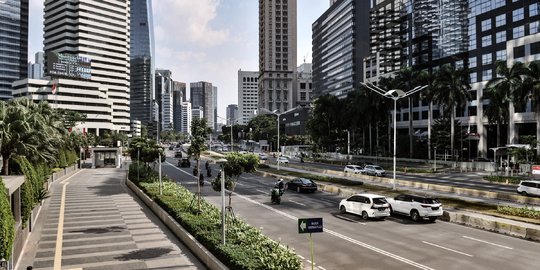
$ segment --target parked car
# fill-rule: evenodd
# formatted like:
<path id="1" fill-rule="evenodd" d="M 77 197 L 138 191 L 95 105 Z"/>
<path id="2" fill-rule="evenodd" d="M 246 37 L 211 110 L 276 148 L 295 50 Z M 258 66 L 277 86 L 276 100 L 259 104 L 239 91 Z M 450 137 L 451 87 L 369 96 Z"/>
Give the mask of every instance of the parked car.
<path id="1" fill-rule="evenodd" d="M 289 160 L 285 157 L 278 157 L 277 160 L 278 163 L 283 163 L 288 164 L 289 162 Z"/>
<path id="2" fill-rule="evenodd" d="M 268 159 L 267 155 L 263 153 L 259 153 L 259 159 L 262 160 L 267 160 Z"/>
<path id="3" fill-rule="evenodd" d="M 296 178 L 286 183 L 286 188 L 290 190 L 294 190 L 298 192 L 298 193 L 303 192 L 309 192 L 313 193 L 313 192 L 317 191 L 317 186 L 315 182 L 309 179 L 301 178 Z"/>
<path id="4" fill-rule="evenodd" d="M 390 215 L 389 205 L 385 197 L 380 195 L 374 194 L 356 194 L 342 200 L 339 205 L 339 209 L 341 213 L 350 213 L 354 214 L 361 215 L 363 219 L 374 218 L 384 219 Z"/>
<path id="5" fill-rule="evenodd" d="M 386 172 L 385 171 L 382 167 L 375 165 L 367 165 L 364 167 L 365 173 L 365 174 L 375 176 L 385 176 Z"/>
<path id="6" fill-rule="evenodd" d="M 433 222 L 439 217 L 443 215 L 442 205 L 438 199 L 423 196 L 402 194 L 394 198 L 388 198 L 387 200 L 390 205 L 391 213 L 401 214 L 403 215 L 410 216 L 413 221 L 418 221 L 424 218 L 428 218 L 429 220 Z"/>
<path id="7" fill-rule="evenodd" d="M 182 158 L 182 151 L 179 150 L 175 152 L 175 158 Z"/>
<path id="8" fill-rule="evenodd" d="M 174 145 L 170 145 L 169 148 L 169 150 L 174 150 Z"/>
<path id="9" fill-rule="evenodd" d="M 178 161 L 178 166 L 181 167 L 190 167 L 190 159 L 188 158 L 180 158 Z"/>
<path id="10" fill-rule="evenodd" d="M 525 181 L 521 181 L 519 185 L 518 184 L 517 192 L 525 196 L 531 195 L 540 196 L 540 181 L 531 180 L 527 180 Z"/>
<path id="11" fill-rule="evenodd" d="M 346 173 L 348 172 L 356 174 L 364 174 L 365 172 L 364 168 L 362 166 L 356 165 L 346 165 L 344 169 L 345 174 Z"/>

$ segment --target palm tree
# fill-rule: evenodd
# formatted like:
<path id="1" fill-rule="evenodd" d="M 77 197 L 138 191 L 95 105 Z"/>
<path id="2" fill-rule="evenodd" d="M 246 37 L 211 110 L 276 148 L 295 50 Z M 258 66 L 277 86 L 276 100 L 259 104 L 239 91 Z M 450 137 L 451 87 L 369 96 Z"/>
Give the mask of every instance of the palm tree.
<path id="1" fill-rule="evenodd" d="M 483 112 L 485 117 L 487 117 L 489 124 L 496 124 L 497 134 L 497 147 L 501 146 L 500 145 L 500 125 L 508 123 L 509 113 L 509 105 L 511 102 L 511 97 L 509 96 L 507 91 L 500 87 L 493 87 L 494 84 L 491 83 L 492 79 L 487 85 L 485 89 L 486 91 L 484 97 L 489 99 L 489 104 Z"/>
<path id="2" fill-rule="evenodd" d="M 527 76 L 525 81 L 526 89 L 530 89 L 530 98 L 532 102 L 535 109 L 536 129 L 536 138 L 537 142 L 540 141 L 540 60 L 529 62 Z M 537 146 L 537 155 L 540 155 L 540 147 Z"/>
<path id="3" fill-rule="evenodd" d="M 436 91 L 434 98 L 437 104 L 443 108 L 445 115 L 450 116 L 451 126 L 451 138 L 450 147 L 452 156 L 454 156 L 454 145 L 455 125 L 456 109 L 461 108 L 472 98 L 468 90 L 470 89 L 469 80 L 469 74 L 467 70 L 463 69 L 457 69 L 453 66 L 449 65 L 443 65 L 439 71 L 439 75 L 436 84 Z"/>
<path id="4" fill-rule="evenodd" d="M 399 70 L 394 78 L 399 89 L 403 90 L 405 93 L 413 89 L 417 86 L 420 72 L 409 67 Z M 414 97 L 409 95 L 408 99 L 409 105 L 408 103 L 409 113 L 409 157 L 412 158 L 413 156 L 413 150 L 414 146 L 413 143 L 414 139 L 413 120 L 413 110 L 412 112 Z"/>
<path id="5" fill-rule="evenodd" d="M 420 94 L 422 99 L 428 102 L 428 126 L 427 124 L 428 132 L 428 159 L 431 159 L 431 139 L 432 133 L 433 111 L 433 104 L 434 96 L 436 92 L 436 84 L 438 76 L 438 73 L 425 71 L 422 71 L 419 76 L 418 80 L 419 84 L 427 86 Z"/>
<path id="6" fill-rule="evenodd" d="M 524 79 L 527 72 L 527 68 L 523 63 L 519 62 L 514 63 L 511 67 L 508 67 L 507 63 L 503 61 L 498 61 L 495 63 L 497 76 L 486 83 L 486 89 L 496 89 L 495 92 L 500 93 L 506 93 L 504 94 L 499 94 L 507 97 L 508 101 L 508 143 L 515 143 L 516 138 L 512 137 L 510 131 L 514 130 L 515 126 L 512 117 L 515 111 L 514 104 L 523 104 L 527 97 L 524 93 Z"/>

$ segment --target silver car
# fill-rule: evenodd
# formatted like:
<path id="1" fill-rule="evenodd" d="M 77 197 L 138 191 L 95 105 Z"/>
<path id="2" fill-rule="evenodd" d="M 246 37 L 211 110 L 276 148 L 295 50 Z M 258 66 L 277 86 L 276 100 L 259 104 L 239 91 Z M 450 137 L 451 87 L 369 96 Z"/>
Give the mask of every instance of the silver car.
<path id="1" fill-rule="evenodd" d="M 380 176 L 385 176 L 386 172 L 385 171 L 382 167 L 375 165 L 367 165 L 364 167 L 365 173 L 365 174 L 373 176 L 377 176 L 382 177 Z"/>

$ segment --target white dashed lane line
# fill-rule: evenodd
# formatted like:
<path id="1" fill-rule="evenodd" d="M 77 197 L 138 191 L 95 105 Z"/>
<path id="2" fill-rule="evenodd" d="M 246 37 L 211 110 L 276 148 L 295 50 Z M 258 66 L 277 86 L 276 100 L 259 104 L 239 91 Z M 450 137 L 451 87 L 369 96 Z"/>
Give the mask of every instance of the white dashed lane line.
<path id="1" fill-rule="evenodd" d="M 514 248 L 506 246 L 490 242 L 483 240 L 478 239 L 466 236 L 464 236 L 462 237 L 470 240 L 476 241 L 487 244 L 503 248 L 512 250 Z"/>
<path id="2" fill-rule="evenodd" d="M 474 256 L 466 253 L 465 253 L 452 249 L 442 246 L 432 243 L 424 241 L 422 241 L 422 243 L 436 247 L 453 252 L 459 254 L 470 257 L 472 257 Z"/>

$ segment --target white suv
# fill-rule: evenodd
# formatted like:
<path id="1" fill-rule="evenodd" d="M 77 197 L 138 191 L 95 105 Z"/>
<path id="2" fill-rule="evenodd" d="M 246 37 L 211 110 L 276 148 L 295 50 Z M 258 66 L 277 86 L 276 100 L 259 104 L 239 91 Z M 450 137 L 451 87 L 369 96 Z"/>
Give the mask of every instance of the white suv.
<path id="1" fill-rule="evenodd" d="M 361 215 L 364 220 L 374 217 L 375 218 L 383 219 L 391 215 L 390 214 L 389 205 L 384 196 L 373 194 L 356 194 L 344 199 L 340 202 L 339 207 L 341 213 L 351 213 Z"/>
<path id="2" fill-rule="evenodd" d="M 363 168 L 361 166 L 357 165 L 346 165 L 344 169 L 344 171 L 345 173 L 350 172 L 356 174 L 363 174 L 365 172 Z"/>
<path id="3" fill-rule="evenodd" d="M 517 192 L 525 196 L 532 195 L 540 196 L 540 181 L 529 180 L 527 181 L 521 181 L 517 189 Z"/>
<path id="4" fill-rule="evenodd" d="M 410 216 L 413 221 L 418 221 L 423 218 L 427 218 L 433 222 L 439 217 L 443 215 L 442 205 L 438 199 L 415 195 L 407 195 L 399 195 L 394 198 L 388 198 L 388 202 L 390 205 L 390 209 L 392 213 L 397 213 Z"/>

